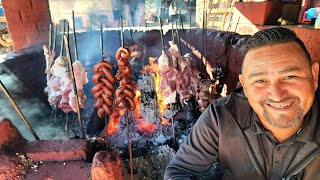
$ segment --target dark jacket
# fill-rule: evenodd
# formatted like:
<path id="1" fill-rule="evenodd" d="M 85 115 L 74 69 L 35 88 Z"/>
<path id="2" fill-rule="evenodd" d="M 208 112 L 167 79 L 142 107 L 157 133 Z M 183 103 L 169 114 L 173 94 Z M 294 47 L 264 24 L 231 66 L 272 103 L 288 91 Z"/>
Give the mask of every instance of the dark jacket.
<path id="1" fill-rule="evenodd" d="M 179 179 L 184 180 L 193 177 L 198 177 L 205 176 L 214 162 L 218 161 L 221 167 L 223 175 L 222 179 L 251 180 L 266 179 L 264 172 L 259 164 L 258 158 L 259 154 L 254 153 L 252 142 L 256 141 L 256 135 L 250 131 L 252 126 L 251 117 L 253 111 L 242 91 L 233 93 L 228 97 L 222 98 L 214 101 L 200 117 L 189 136 L 186 142 L 179 149 L 177 153 L 173 158 L 166 170 L 164 179 Z M 311 108 L 312 116 L 308 123 L 309 129 L 305 133 L 303 128 L 301 133 L 308 134 L 310 138 L 302 147 L 298 154 L 293 160 L 288 168 L 285 176 L 281 179 L 320 179 L 320 143 L 320 119 L 318 113 L 319 109 L 318 105 L 319 99 L 317 96 Z"/>

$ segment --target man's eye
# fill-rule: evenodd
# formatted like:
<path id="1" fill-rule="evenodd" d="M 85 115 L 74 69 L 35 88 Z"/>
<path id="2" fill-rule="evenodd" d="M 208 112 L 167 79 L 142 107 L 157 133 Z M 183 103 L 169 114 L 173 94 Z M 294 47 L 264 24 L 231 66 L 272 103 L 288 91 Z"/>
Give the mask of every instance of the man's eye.
<path id="1" fill-rule="evenodd" d="M 298 77 L 296 76 L 292 75 L 290 76 L 286 76 L 285 79 L 287 80 L 288 79 L 292 79 Z"/>
<path id="2" fill-rule="evenodd" d="M 264 83 L 266 81 L 262 80 L 255 80 L 255 83 Z"/>

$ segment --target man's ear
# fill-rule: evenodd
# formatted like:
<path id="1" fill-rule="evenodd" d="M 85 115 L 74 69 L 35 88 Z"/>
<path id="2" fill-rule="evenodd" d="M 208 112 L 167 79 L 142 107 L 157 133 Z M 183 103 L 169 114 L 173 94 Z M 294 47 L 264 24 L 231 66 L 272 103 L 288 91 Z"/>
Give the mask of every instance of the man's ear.
<path id="1" fill-rule="evenodd" d="M 239 80 L 243 88 L 245 94 L 246 96 L 246 88 L 242 74 L 239 74 L 238 78 L 239 76 Z"/>
<path id="2" fill-rule="evenodd" d="M 315 90 L 317 90 L 319 83 L 318 85 L 319 81 L 318 83 L 319 75 L 319 66 L 318 62 L 313 62 L 311 67 L 313 78 Z"/>

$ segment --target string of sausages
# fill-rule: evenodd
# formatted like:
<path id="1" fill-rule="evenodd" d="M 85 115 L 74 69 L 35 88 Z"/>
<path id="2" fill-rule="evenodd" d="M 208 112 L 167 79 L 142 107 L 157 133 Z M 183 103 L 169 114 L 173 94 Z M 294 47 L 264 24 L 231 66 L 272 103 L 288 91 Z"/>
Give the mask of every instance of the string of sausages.
<path id="1" fill-rule="evenodd" d="M 105 113 L 110 116 L 112 114 L 113 110 L 113 101 L 112 96 L 113 98 L 114 85 L 113 85 L 116 81 L 115 77 L 112 75 L 111 71 L 113 67 L 113 65 L 106 61 L 102 60 L 96 64 L 93 69 L 94 75 L 92 78 L 92 82 L 96 84 L 95 85 L 91 90 L 93 94 L 96 101 L 94 104 L 94 108 L 97 108 L 98 110 L 97 112 L 99 117 L 100 117 Z"/>
<path id="2" fill-rule="evenodd" d="M 134 89 L 134 85 L 132 80 L 131 69 L 132 68 L 128 60 L 130 53 L 129 49 L 125 48 L 119 48 L 116 54 L 116 57 L 118 61 L 119 70 L 115 77 L 111 72 L 113 65 L 107 61 L 101 60 L 94 66 L 93 70 L 94 74 L 91 81 L 95 84 L 91 90 L 94 96 L 95 101 L 94 108 L 98 109 L 97 113 L 100 118 L 104 113 L 110 116 L 113 112 L 113 104 L 114 104 L 121 109 L 128 108 L 132 111 L 135 109 L 135 104 L 134 99 L 135 95 Z M 114 84 L 118 79 L 119 83 L 119 86 L 115 91 Z"/>
<path id="3" fill-rule="evenodd" d="M 130 53 L 129 49 L 122 47 L 123 48 L 119 48 L 116 54 L 116 58 L 118 61 L 119 71 L 116 75 L 116 79 L 120 81 L 119 85 L 120 85 L 116 90 L 114 94 L 115 98 L 115 104 L 121 109 L 127 108 L 128 107 L 132 112 L 135 108 L 134 97 L 135 97 L 134 86 L 132 79 L 131 68 L 131 66 L 128 60 Z"/>

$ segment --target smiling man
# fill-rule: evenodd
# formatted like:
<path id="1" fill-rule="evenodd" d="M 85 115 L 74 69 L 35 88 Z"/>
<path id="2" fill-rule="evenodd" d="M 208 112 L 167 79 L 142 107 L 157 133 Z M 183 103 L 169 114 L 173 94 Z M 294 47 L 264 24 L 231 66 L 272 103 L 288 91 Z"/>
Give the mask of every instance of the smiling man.
<path id="1" fill-rule="evenodd" d="M 320 179 L 320 139 L 319 94 L 317 93 L 319 72 L 319 64 L 311 61 L 310 56 L 303 43 L 291 30 L 279 27 L 263 30 L 258 32 L 250 38 L 243 48 L 243 63 L 239 79 L 244 89 L 237 90 L 227 97 L 214 101 L 199 118 L 187 140 L 179 149 L 167 168 L 164 179 L 180 179 L 201 178 L 214 179 L 219 177 L 212 175 L 212 164 L 216 161 L 220 165 L 223 179 L 250 179 Z"/>

